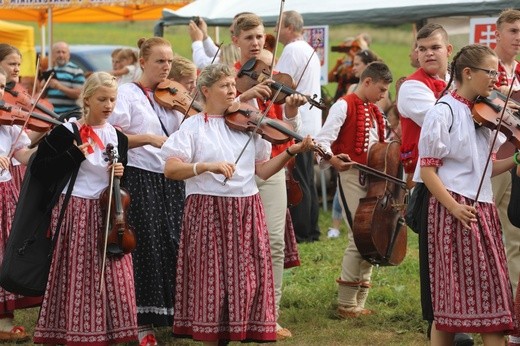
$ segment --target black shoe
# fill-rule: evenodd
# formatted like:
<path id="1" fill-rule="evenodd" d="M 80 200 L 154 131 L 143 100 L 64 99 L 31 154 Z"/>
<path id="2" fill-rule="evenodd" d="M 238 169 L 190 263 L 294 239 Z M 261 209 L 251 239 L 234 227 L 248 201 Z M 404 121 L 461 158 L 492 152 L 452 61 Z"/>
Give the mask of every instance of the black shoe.
<path id="1" fill-rule="evenodd" d="M 472 346 L 474 345 L 474 341 L 471 335 L 463 333 L 456 333 L 454 337 L 453 344 L 455 346 Z"/>

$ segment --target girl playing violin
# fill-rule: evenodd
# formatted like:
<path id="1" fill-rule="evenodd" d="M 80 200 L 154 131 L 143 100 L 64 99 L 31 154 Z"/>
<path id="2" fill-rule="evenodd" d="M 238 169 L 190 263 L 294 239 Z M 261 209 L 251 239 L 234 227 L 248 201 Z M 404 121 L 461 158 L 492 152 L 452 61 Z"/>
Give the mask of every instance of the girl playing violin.
<path id="1" fill-rule="evenodd" d="M 139 331 L 139 338 L 142 346 L 152 346 L 157 344 L 153 327 L 171 326 L 173 322 L 175 282 L 175 268 L 184 202 L 184 182 L 169 180 L 164 177 L 164 162 L 159 155 L 161 147 L 168 137 L 178 129 L 184 115 L 177 111 L 162 106 L 154 99 L 154 92 L 159 84 L 167 80 L 174 56 L 170 42 L 162 38 L 155 37 L 147 39 L 140 39 L 138 43 L 140 48 L 139 63 L 143 72 L 138 83 L 127 83 L 119 87 L 117 101 L 114 112 L 109 121 L 128 135 L 130 148 L 128 156 L 129 161 L 122 184 L 129 192 L 132 198 L 128 214 L 128 222 L 137 235 L 138 243 L 133 255 L 133 259 Z"/>
<path id="2" fill-rule="evenodd" d="M 30 141 L 26 133 L 22 132 L 20 126 L 14 126 L 0 125 L 0 261 L 4 256 L 4 251 L 10 232 L 16 206 L 19 194 L 19 188 L 13 181 L 10 171 L 11 165 L 11 161 L 8 156 L 14 148 L 13 157 L 26 166 L 31 154 L 35 151 L 27 149 Z M 42 300 L 39 298 L 34 298 L 24 297 L 10 293 L 0 287 L 0 342 L 10 342 L 15 343 L 30 339 L 23 327 L 14 325 L 13 321 L 15 309 L 30 307 L 38 305 Z M 8 73 L 0 66 L 0 102 L 3 98 Z"/>
<path id="3" fill-rule="evenodd" d="M 215 64 L 204 68 L 197 81 L 197 88 L 205 103 L 204 112 L 188 118 L 163 146 L 161 154 L 166 159 L 165 174 L 169 179 L 186 180 L 186 199 L 177 267 L 177 281 L 175 305 L 174 334 L 202 341 L 207 345 L 217 345 L 219 341 L 276 341 L 276 325 L 273 277 L 268 234 L 263 207 L 255 180 L 255 174 L 265 180 L 280 170 L 292 156 L 312 148 L 313 143 L 310 137 L 297 144 L 292 144 L 286 151 L 271 159 L 271 144 L 255 134 L 248 144 L 250 134 L 231 130 L 226 124 L 224 115 L 227 109 L 234 104 L 236 95 L 234 74 L 226 64 Z M 243 148 L 243 154 L 238 162 L 234 163 Z M 221 183 L 227 178 L 226 184 Z"/>
<path id="4" fill-rule="evenodd" d="M 296 259 L 291 266 L 300 264 L 297 254 L 297 248 L 293 225 L 287 210 L 287 191 L 285 170 L 276 171 L 268 180 L 257 177 L 256 181 L 264 206 L 269 234 L 275 289 L 276 316 L 279 317 L 279 307 L 282 295 L 283 276 L 284 264 L 290 262 L 286 260 L 286 255 L 292 254 Z M 234 64 L 238 72 L 246 62 L 253 58 L 257 59 L 255 66 L 270 65 L 272 61 L 272 53 L 264 49 L 265 37 L 265 28 L 260 17 L 250 12 L 237 17 L 233 26 L 233 41 L 240 52 L 240 60 Z M 265 118 L 287 121 L 297 132 L 301 126 L 301 119 L 298 107 L 306 102 L 302 95 L 295 93 L 287 97 L 284 105 L 272 104 Z M 240 90 L 239 100 L 265 111 L 272 101 L 268 101 L 276 92 L 269 86 L 270 80 L 257 84 L 247 90 Z M 282 143 L 271 147 L 271 157 L 287 154 L 285 150 L 290 146 L 292 142 Z M 277 323 L 277 336 L 279 340 L 287 338 L 292 336 L 291 331 Z M 242 76 L 237 78 L 237 83 L 241 83 L 248 76 Z M 287 252 L 286 249 L 295 249 Z M 287 78 L 293 80 L 288 74 Z"/>
<path id="5" fill-rule="evenodd" d="M 433 196 L 429 199 L 427 230 L 431 297 L 434 320 L 431 333 L 431 345 L 447 345 L 453 342 L 454 332 L 481 333 L 484 345 L 504 345 L 504 334 L 513 331 L 513 303 L 500 223 L 491 185 L 491 177 L 514 167 L 515 161 L 511 158 L 501 160 L 493 159 L 492 165 L 485 170 L 487 157 L 492 148 L 495 153 L 501 143 L 497 143 L 491 148 L 494 132 L 487 127 L 476 127 L 472 117 L 472 108 L 477 96 L 487 97 L 493 89 L 498 75 L 498 60 L 496 54 L 486 46 L 470 45 L 461 49 L 455 56 L 451 65 L 452 75 L 446 91 L 453 81 L 457 81 L 457 89 L 445 95 L 426 115 L 422 128 L 418 145 L 420 169 L 415 172 L 414 181 L 423 181 Z M 479 182 L 484 177 L 479 195 Z"/>
<path id="6" fill-rule="evenodd" d="M 137 323 L 132 262 L 131 255 L 107 258 L 102 278 L 102 254 L 99 243 L 104 236 L 103 218 L 99 198 L 101 193 L 109 184 L 111 165 L 106 159 L 105 148 L 110 143 L 118 148 L 121 161 L 125 162 L 128 145 L 127 137 L 115 129 L 107 120 L 114 108 L 117 94 L 117 80 L 106 72 L 95 72 L 87 79 L 80 96 L 83 114 L 80 120 L 73 120 L 57 127 L 40 143 L 31 171 L 35 178 L 51 188 L 57 180 L 79 168 L 70 199 L 66 208 L 53 255 L 48 282 L 34 335 L 34 343 L 78 345 L 104 345 L 137 340 Z M 51 230 L 55 231 L 64 197 L 66 187 L 52 213 Z M 124 170 L 123 163 L 114 163 L 114 175 L 121 178 Z M 78 128 L 82 143 L 76 141 L 73 124 Z"/>
<path id="7" fill-rule="evenodd" d="M 2 43 L 0 46 L 0 67 L 2 67 L 6 73 L 6 84 L 9 83 L 11 89 L 19 82 L 20 74 L 20 67 L 22 59 L 21 53 L 16 47 Z M 12 159 L 12 164 L 10 168 L 12 178 L 17 188 L 20 189 L 25 171 L 25 165 L 21 165 L 19 161 Z M 13 104 L 17 104 L 16 97 L 9 93 L 8 92 L 3 99 L 8 103 Z"/>

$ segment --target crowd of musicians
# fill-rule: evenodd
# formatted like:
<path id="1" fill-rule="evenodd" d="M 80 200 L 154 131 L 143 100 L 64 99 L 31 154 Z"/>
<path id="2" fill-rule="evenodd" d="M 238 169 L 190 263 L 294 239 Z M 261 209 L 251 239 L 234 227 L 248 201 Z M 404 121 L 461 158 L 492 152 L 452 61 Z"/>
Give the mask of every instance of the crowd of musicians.
<path id="1" fill-rule="evenodd" d="M 375 312 L 367 307 L 374 262 L 360 250 L 353 228 L 371 181 L 370 162 L 376 147 L 400 146 L 395 158 L 406 174 L 395 176 L 409 196 L 398 210 L 396 233 L 405 222 L 419 234 L 421 303 L 431 345 L 473 345 L 471 334 L 480 333 L 484 345 L 520 345 L 520 296 L 517 292 L 520 270 L 520 230 L 508 218 L 509 201 L 520 197 L 511 193 L 512 182 L 520 172 L 518 125 L 520 121 L 520 63 L 515 60 L 520 51 L 520 10 L 502 10 L 496 24 L 496 47 L 470 44 L 455 53 L 443 26 L 430 23 L 418 29 L 409 61 L 416 71 L 398 81 L 393 102 L 388 88 L 395 79 L 387 65 L 370 49 L 370 37 L 364 33 L 333 48 L 345 53 L 328 76 L 339 87 L 326 117 L 322 122 L 319 59 L 315 48 L 303 39 L 303 18 L 297 11 L 284 11 L 273 34 L 283 47 L 280 55 L 266 33 L 261 17 L 249 12 L 237 14 L 230 28 L 231 43 L 218 46 L 209 38 L 205 21 L 197 17 L 187 26 L 192 42 L 193 61 L 175 54 L 170 41 L 157 37 L 138 40 L 139 55 L 129 48 L 113 51 L 113 70 L 87 75 L 71 61 L 69 47 L 64 41 L 52 45 L 51 73 L 45 72 L 32 95 L 20 82 L 21 54 L 17 48 L 0 42 L 0 115 L 19 109 L 41 115 L 48 128 L 34 126 L 32 116 L 21 122 L 1 121 L 0 132 L 0 261 L 4 260 L 15 213 L 30 198 L 38 198 L 34 205 L 49 212 L 50 224 L 46 235 L 55 241 L 44 296 L 28 297 L 0 288 L 0 342 L 18 343 L 30 340 L 41 345 L 104 345 L 137 341 L 141 346 L 158 345 L 156 327 L 172 327 L 174 338 L 191 338 L 206 345 L 224 345 L 232 341 L 273 342 L 292 337 L 289 327 L 278 324 L 284 268 L 300 265 L 296 243 L 320 240 L 314 165 L 337 172 L 337 204 L 347 225 L 348 241 L 338 273 L 337 314 L 338 318 L 362 318 Z M 17 309 L 41 306 L 32 337 L 14 321 Z M 45 187 L 40 197 L 22 188 L 29 176 Z M 288 177 L 299 182 L 300 198 L 292 202 Z M 115 241 L 107 246 L 108 231 L 116 219 L 123 224 L 116 227 Z M 123 222 L 106 214 L 112 207 L 125 216 Z M 499 110 L 481 101 L 496 98 Z M 127 249 L 123 244 L 127 235 L 136 242 Z M 505 117 L 504 130 L 495 126 Z M 110 208 L 104 202 L 108 186 Z"/>

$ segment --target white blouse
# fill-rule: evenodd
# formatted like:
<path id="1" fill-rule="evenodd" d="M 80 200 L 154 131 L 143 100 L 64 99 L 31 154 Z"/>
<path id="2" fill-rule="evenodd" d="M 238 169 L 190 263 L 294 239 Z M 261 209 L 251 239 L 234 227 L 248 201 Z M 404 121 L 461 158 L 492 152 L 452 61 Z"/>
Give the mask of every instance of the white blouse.
<path id="1" fill-rule="evenodd" d="M 207 115 L 199 113 L 190 117 L 183 123 L 178 131 L 172 134 L 164 144 L 161 151 L 162 158 L 166 161 L 174 157 L 185 163 L 226 161 L 234 164 L 249 139 L 249 134 L 230 129 L 225 123 L 224 117 L 219 115 Z M 224 184 L 225 177 L 221 174 L 205 172 L 186 180 L 186 196 L 193 194 L 198 194 L 233 197 L 244 197 L 256 194 L 258 190 L 255 180 L 255 163 L 269 161 L 271 150 L 271 144 L 256 134 L 246 147 L 236 166 L 233 176 Z"/>
<path id="2" fill-rule="evenodd" d="M 485 127 L 476 128 L 469 107 L 449 94 L 439 100 L 448 103 L 453 111 L 453 116 L 447 104 L 438 103 L 426 114 L 421 131 L 418 148 L 419 152 L 419 163 L 420 167 L 429 166 L 438 166 L 437 173 L 447 190 L 457 193 L 471 199 L 475 199 L 494 135 L 493 131 Z M 493 194 L 491 184 L 492 162 L 490 162 L 487 169 L 478 201 L 489 203 L 493 201 Z M 495 153 L 504 140 L 504 136 L 499 136 L 494 146 L 493 152 Z M 421 182 L 419 169 L 416 169 L 413 180 L 417 182 Z"/>
<path id="3" fill-rule="evenodd" d="M 102 192 L 108 185 L 110 172 L 108 169 L 109 162 L 104 159 L 108 158 L 105 154 L 105 149 L 102 149 L 93 143 L 92 146 L 94 152 L 86 156 L 86 160 L 82 162 L 72 191 L 72 195 L 83 198 L 92 199 L 98 199 Z M 117 148 L 118 142 L 117 134 L 115 128 L 108 122 L 103 125 L 97 126 L 92 126 L 93 130 L 100 139 L 104 146 L 110 143 Z M 64 125 L 69 131 L 73 132 L 72 123 L 64 123 Z M 66 194 L 68 184 L 61 193 Z M 76 123 L 79 129 L 81 129 L 81 124 Z"/>
<path id="4" fill-rule="evenodd" d="M 14 125 L 15 126 L 0 125 L 0 156 L 8 156 L 11 150 L 13 144 L 21 131 L 21 127 Z M 20 138 L 16 144 L 15 143 L 14 152 L 30 145 L 31 141 L 25 132 L 23 132 L 20 137 Z M 0 182 L 5 182 L 11 180 L 12 178 L 10 171 L 7 169 L 1 173 L 0 178 Z"/>
<path id="5" fill-rule="evenodd" d="M 127 83 L 120 86 L 118 90 L 116 105 L 112 114 L 108 119 L 109 122 L 124 133 L 129 135 L 144 134 L 153 134 L 157 135 L 168 136 L 178 129 L 183 118 L 182 113 L 172 110 L 168 110 L 159 105 L 153 98 L 153 93 L 148 92 L 148 98 L 139 87 L 133 83 Z M 128 154 L 128 166 L 134 167 L 157 173 L 163 173 L 164 169 L 164 161 L 159 157 L 160 149 L 150 145 L 143 146 L 129 149 Z M 163 131 L 159 117 L 167 132 Z"/>

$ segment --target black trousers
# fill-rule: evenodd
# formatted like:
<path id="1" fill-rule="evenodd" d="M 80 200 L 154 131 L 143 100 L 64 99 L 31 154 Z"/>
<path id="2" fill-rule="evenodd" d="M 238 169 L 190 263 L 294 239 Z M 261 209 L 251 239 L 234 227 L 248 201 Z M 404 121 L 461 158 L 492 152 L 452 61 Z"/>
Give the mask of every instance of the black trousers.
<path id="1" fill-rule="evenodd" d="M 320 232 L 318 224 L 319 210 L 319 204 L 316 186 L 315 185 L 314 162 L 314 152 L 306 152 L 299 154 L 296 158 L 296 164 L 293 173 L 294 178 L 299 182 L 302 189 L 303 195 L 302 201 L 297 205 L 290 208 L 290 211 L 294 227 L 297 242 L 310 242 L 319 240 Z"/>

